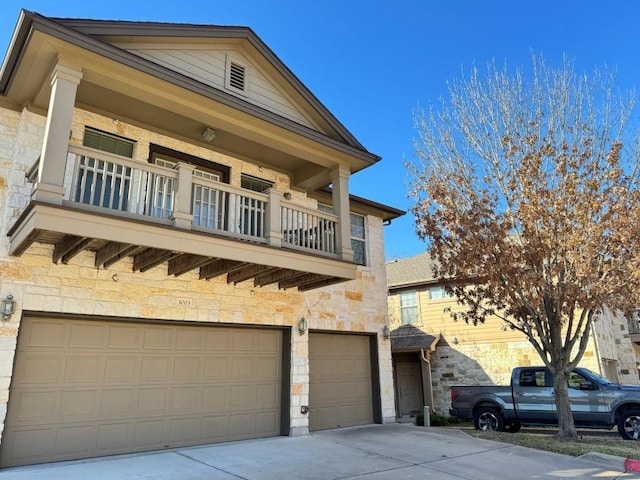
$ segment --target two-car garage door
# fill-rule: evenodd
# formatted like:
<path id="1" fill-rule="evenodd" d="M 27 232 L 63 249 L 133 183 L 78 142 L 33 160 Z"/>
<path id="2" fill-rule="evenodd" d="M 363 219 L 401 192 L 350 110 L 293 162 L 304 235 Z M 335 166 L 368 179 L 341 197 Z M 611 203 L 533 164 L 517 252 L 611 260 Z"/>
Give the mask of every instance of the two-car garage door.
<path id="1" fill-rule="evenodd" d="M 282 332 L 278 330 L 39 318 L 24 318 L 22 324 L 1 451 L 0 465 L 9 466 L 233 440 L 280 435 L 282 368 Z"/>

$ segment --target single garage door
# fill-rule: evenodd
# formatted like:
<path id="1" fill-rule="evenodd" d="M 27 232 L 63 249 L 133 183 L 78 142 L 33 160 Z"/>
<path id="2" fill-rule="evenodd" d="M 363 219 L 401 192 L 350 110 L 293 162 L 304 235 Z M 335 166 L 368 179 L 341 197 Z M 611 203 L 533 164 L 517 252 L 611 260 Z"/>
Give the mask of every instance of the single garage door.
<path id="1" fill-rule="evenodd" d="M 369 337 L 360 335 L 310 333 L 309 340 L 310 383 L 309 398 L 310 407 L 309 420 L 309 430 L 317 430 L 373 423 L 371 375 L 371 357 Z"/>
<path id="2" fill-rule="evenodd" d="M 252 438 L 280 435 L 280 420 L 282 333 L 276 330 L 59 319 L 25 318 L 21 328 L 0 457 L 1 466 L 11 466 Z"/>

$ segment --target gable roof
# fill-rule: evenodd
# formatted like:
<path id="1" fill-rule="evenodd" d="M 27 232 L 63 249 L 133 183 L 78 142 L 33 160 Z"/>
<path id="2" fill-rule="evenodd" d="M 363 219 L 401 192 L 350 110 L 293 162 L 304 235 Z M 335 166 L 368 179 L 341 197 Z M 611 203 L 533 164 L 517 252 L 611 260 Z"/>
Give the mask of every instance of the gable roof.
<path id="1" fill-rule="evenodd" d="M 386 264 L 387 282 L 388 289 L 398 289 L 436 283 L 437 279 L 433 275 L 432 269 L 433 262 L 428 251 L 415 256 L 394 260 Z"/>
<path id="2" fill-rule="evenodd" d="M 380 157 L 367 151 L 363 146 L 311 92 L 255 33 L 247 27 L 124 21 L 111 21 L 83 19 L 51 18 L 23 9 L 0 71 L 0 93 L 8 95 L 15 75 L 30 41 L 37 33 L 118 63 L 190 91 L 225 106 L 277 126 L 285 130 L 347 155 L 352 173 L 379 161 Z M 216 44 L 222 41 L 235 45 L 247 52 L 287 93 L 296 104 L 300 106 L 318 128 L 312 128 L 211 85 L 205 84 L 176 70 L 121 48 L 124 43 L 135 42 L 196 42 Z M 37 72 L 44 75 L 45 66 L 40 65 Z M 18 106 L 27 99 L 23 96 L 18 100 Z M 38 57 L 39 61 L 50 62 L 48 58 Z"/>

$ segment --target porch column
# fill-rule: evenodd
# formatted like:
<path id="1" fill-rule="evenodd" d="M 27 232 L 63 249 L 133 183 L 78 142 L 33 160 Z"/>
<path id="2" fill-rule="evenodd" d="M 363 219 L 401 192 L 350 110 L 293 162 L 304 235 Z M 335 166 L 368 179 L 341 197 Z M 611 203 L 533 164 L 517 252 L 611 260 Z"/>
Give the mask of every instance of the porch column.
<path id="1" fill-rule="evenodd" d="M 269 192 L 269 200 L 266 223 L 268 229 L 266 233 L 268 244 L 274 247 L 281 247 L 283 236 L 281 226 L 281 193 L 271 188 Z"/>
<path id="2" fill-rule="evenodd" d="M 178 179 L 175 192 L 173 219 L 174 226 L 178 228 L 190 230 L 192 226 L 193 216 L 191 212 L 192 195 L 193 173 L 196 168 L 192 165 L 180 162 L 177 169 L 178 175 Z"/>
<path id="3" fill-rule="evenodd" d="M 348 183 L 350 173 L 345 167 L 339 167 L 331 172 L 332 188 L 332 197 L 334 213 L 339 217 L 339 224 L 336 249 L 338 254 L 342 260 L 349 261 L 353 261 L 353 251 L 351 247 L 350 205 Z"/>
<path id="4" fill-rule="evenodd" d="M 64 179 L 73 112 L 75 103 L 77 87 L 83 75 L 80 67 L 57 63 L 51 75 L 51 92 L 41 155 L 39 161 L 37 182 L 32 193 L 32 200 L 58 205 L 62 204 L 64 193 Z"/>

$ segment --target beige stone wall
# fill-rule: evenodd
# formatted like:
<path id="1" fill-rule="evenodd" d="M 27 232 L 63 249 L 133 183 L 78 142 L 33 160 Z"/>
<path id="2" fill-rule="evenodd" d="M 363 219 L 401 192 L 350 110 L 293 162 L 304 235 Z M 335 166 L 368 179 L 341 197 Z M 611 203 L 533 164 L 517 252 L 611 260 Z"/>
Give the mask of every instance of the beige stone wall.
<path id="1" fill-rule="evenodd" d="M 600 368 L 599 373 L 606 374 L 605 362 L 614 363 L 619 383 L 636 385 L 640 384 L 638 376 L 637 363 L 638 359 L 636 346 L 630 339 L 627 319 L 620 313 L 607 309 L 594 317 L 593 330 L 598 352 Z"/>
<path id="2" fill-rule="evenodd" d="M 31 187 L 24 180 L 24 174 L 38 157 L 42 140 L 44 119 L 25 110 L 22 114 L 0 110 L 0 206 L 2 210 L 2 226 L 0 234 L 0 296 L 12 294 L 17 302 L 17 312 L 0 327 L 0 424 L 4 422 L 17 335 L 23 313 L 29 312 L 161 320 L 291 327 L 291 435 L 308 433 L 308 417 L 300 413 L 300 406 L 309 404 L 308 334 L 302 336 L 296 331 L 299 320 L 305 316 L 311 329 L 331 330 L 375 334 L 378 338 L 383 415 L 386 422 L 395 420 L 389 342 L 382 339 L 380 333 L 387 314 L 382 221 L 368 216 L 369 251 L 370 265 L 359 269 L 356 280 L 304 293 L 293 290 L 281 291 L 274 285 L 255 289 L 250 281 L 228 286 L 224 277 L 202 282 L 195 271 L 176 277 L 167 277 L 166 263 L 144 273 L 132 272 L 131 259 L 122 261 L 107 269 L 94 268 L 94 254 L 82 252 L 67 265 L 52 264 L 52 246 L 36 244 L 20 257 L 7 257 L 7 229 L 27 206 Z M 276 182 L 277 189 L 289 189 L 289 178 L 285 175 L 259 168 L 246 162 L 78 109 L 74 116 L 71 143 L 81 144 L 84 124 L 137 140 L 135 159 L 146 162 L 150 142 L 231 166 L 231 183 L 240 184 L 240 171 Z M 313 205 L 313 201 L 305 198 L 303 193 L 293 191 L 296 201 Z"/>

